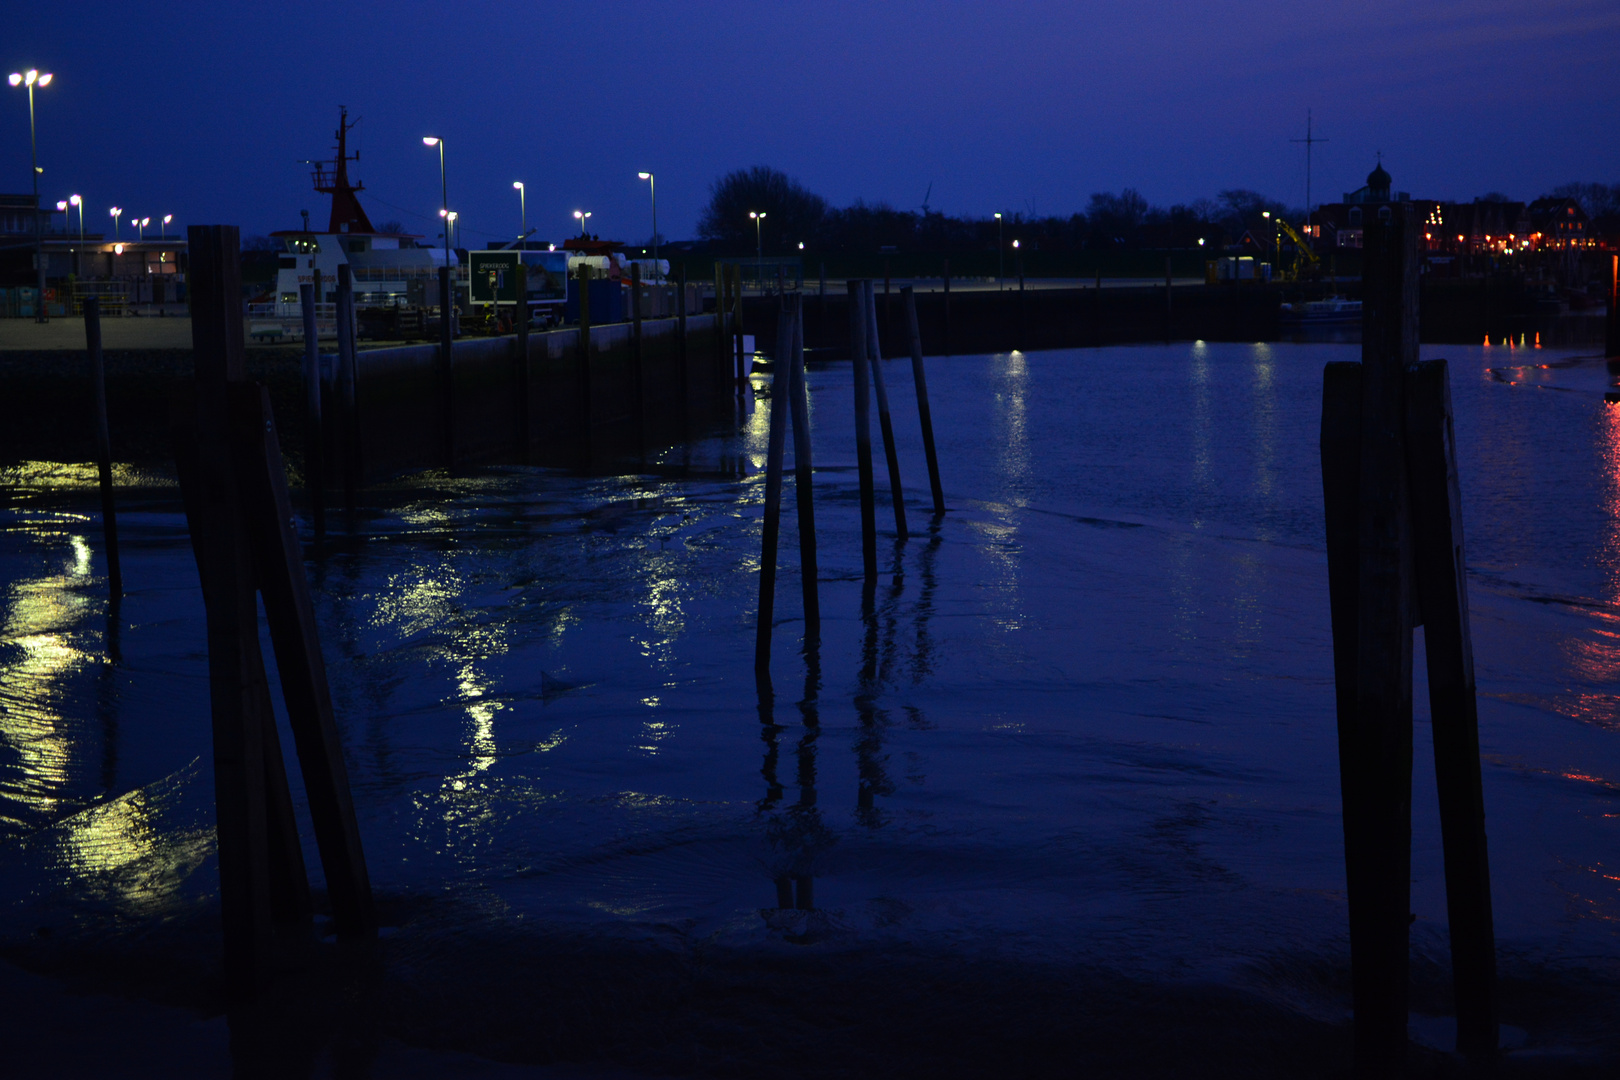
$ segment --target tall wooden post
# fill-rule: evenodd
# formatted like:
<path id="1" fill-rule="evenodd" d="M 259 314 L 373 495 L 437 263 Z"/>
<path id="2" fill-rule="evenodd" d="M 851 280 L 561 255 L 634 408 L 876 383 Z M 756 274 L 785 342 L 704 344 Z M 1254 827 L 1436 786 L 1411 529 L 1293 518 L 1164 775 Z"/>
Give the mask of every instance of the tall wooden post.
<path id="1" fill-rule="evenodd" d="M 591 350 L 592 327 L 591 322 L 590 287 L 592 272 L 588 264 L 581 262 L 578 268 L 579 316 L 579 333 L 577 350 L 577 367 L 580 397 L 580 421 L 582 425 L 582 449 L 585 462 L 589 465 L 593 456 L 593 416 L 594 404 Z"/>
<path id="2" fill-rule="evenodd" d="M 767 447 L 766 479 L 756 634 L 755 669 L 760 674 L 768 673 L 774 615 L 774 600 L 777 563 L 786 428 L 790 414 L 792 333 L 783 302 L 779 306 Z"/>
<path id="3" fill-rule="evenodd" d="M 897 451 L 883 370 L 874 290 L 870 283 L 865 290 L 866 314 L 868 325 L 867 350 L 878 406 L 880 429 L 883 441 L 897 535 L 902 542 L 908 538 L 903 492 L 899 471 Z"/>
<path id="4" fill-rule="evenodd" d="M 678 268 L 677 335 L 677 349 L 679 373 L 679 390 L 683 440 L 686 436 L 690 404 L 690 384 L 688 326 L 688 291 L 686 266 L 683 261 Z"/>
<path id="5" fill-rule="evenodd" d="M 935 516 L 943 516 L 945 508 L 931 417 L 931 412 L 913 288 L 905 285 L 901 290 L 906 313 L 914 383 Z"/>
<path id="6" fill-rule="evenodd" d="M 1026 335 L 1025 282 L 1024 268 L 1021 254 L 1015 260 L 1018 282 L 1015 348 L 1022 350 L 1027 346 Z"/>
<path id="7" fill-rule="evenodd" d="M 451 269 L 448 264 L 439 268 L 440 314 L 440 349 L 439 364 L 441 435 L 444 461 L 447 468 L 454 468 L 456 451 L 455 428 L 452 314 L 453 302 Z"/>
<path id="8" fill-rule="evenodd" d="M 531 311 L 528 300 L 527 267 L 520 254 L 516 275 L 517 303 L 514 316 L 516 356 L 516 380 L 518 400 L 518 422 L 519 460 L 526 463 L 531 460 L 533 435 L 532 424 L 532 368 L 530 354 L 530 333 Z"/>
<path id="9" fill-rule="evenodd" d="M 336 303 L 336 317 L 338 344 L 338 363 L 336 385 L 340 406 L 334 410 L 337 431 L 336 448 L 341 467 L 345 512 L 352 516 L 355 510 L 357 479 L 353 450 L 356 442 L 353 416 L 356 350 L 352 271 L 347 263 L 339 264 Z"/>
<path id="10" fill-rule="evenodd" d="M 812 645 L 819 640 L 819 597 L 818 566 L 812 492 L 812 449 L 805 370 L 804 315 L 802 296 L 795 295 L 792 302 L 793 332 L 791 351 L 790 393 L 794 441 L 796 494 L 800 543 L 801 571 L 806 644 Z"/>
<path id="11" fill-rule="evenodd" d="M 714 267 L 715 306 L 714 311 L 714 392 L 718 394 L 729 384 L 724 374 L 727 361 L 729 339 L 726 296 L 728 280 L 723 263 L 715 262 Z"/>
<path id="12" fill-rule="evenodd" d="M 280 933 L 306 931 L 311 923 L 308 890 L 260 652 L 252 550 L 241 524 L 243 511 L 231 453 L 230 390 L 245 381 L 238 230 L 233 226 L 192 226 L 187 230 L 195 371 L 195 398 L 180 416 L 191 437 L 179 440 L 178 464 L 204 596 L 208 639 L 218 852 L 227 985 L 232 997 L 250 997 Z"/>
<path id="13" fill-rule="evenodd" d="M 1620 357 L 1620 255 L 1610 256 L 1610 282 L 1608 292 L 1606 328 L 1606 342 L 1605 355 L 1610 358 Z"/>
<path id="14" fill-rule="evenodd" d="M 740 263 L 731 267 L 732 277 L 732 301 L 734 306 L 733 329 L 736 387 L 739 398 L 746 396 L 749 373 L 749 361 L 744 349 L 743 284 Z"/>
<path id="15" fill-rule="evenodd" d="M 864 300 L 865 282 L 852 278 L 846 283 L 849 302 L 851 352 L 853 367 L 855 429 L 861 513 L 863 567 L 865 580 L 870 584 L 876 582 L 877 570 L 874 481 L 871 450 L 870 421 L 870 392 L 866 342 L 867 324 Z"/>
<path id="16" fill-rule="evenodd" d="M 632 321 L 632 390 L 634 397 L 633 409 L 638 457 L 645 458 L 645 388 L 644 351 L 642 317 L 642 282 L 639 263 L 631 263 Z"/>
<path id="17" fill-rule="evenodd" d="M 104 541 L 106 552 L 110 601 L 116 605 L 123 594 L 114 496 L 101 331 L 99 297 L 89 296 L 84 301 L 84 316 L 90 377 L 92 385 L 92 401 Z"/>
<path id="18" fill-rule="evenodd" d="M 300 293 L 304 338 L 305 419 L 305 485 L 315 536 L 319 539 L 325 535 L 325 477 L 320 358 L 318 342 L 318 288 L 316 284 L 300 285 Z"/>
<path id="19" fill-rule="evenodd" d="M 949 259 L 945 259 L 943 266 L 943 283 L 942 330 L 941 340 L 944 346 L 945 355 L 952 356 L 952 348 L 950 318 L 950 286 L 951 280 Z"/>

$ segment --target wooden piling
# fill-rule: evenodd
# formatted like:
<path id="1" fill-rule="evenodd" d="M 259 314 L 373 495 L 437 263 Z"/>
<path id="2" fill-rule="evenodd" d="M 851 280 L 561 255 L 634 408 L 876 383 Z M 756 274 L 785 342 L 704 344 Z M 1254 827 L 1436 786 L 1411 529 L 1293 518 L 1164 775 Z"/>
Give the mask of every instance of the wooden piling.
<path id="1" fill-rule="evenodd" d="M 929 475 L 935 517 L 941 516 L 946 513 L 935 444 L 920 335 L 913 287 L 905 286 L 901 290 L 906 313 L 913 375 L 922 436 Z"/>
<path id="2" fill-rule="evenodd" d="M 337 437 L 334 441 L 341 472 L 345 512 L 352 518 L 356 505 L 357 474 L 353 451 L 356 444 L 353 413 L 356 354 L 355 325 L 351 266 L 344 262 L 338 266 L 336 301 L 336 325 L 338 342 L 336 382 L 338 401 L 333 413 L 336 420 Z"/>
<path id="3" fill-rule="evenodd" d="M 590 285 L 592 275 L 591 266 L 581 261 L 577 271 L 577 284 L 579 296 L 579 331 L 576 361 L 580 399 L 581 443 L 583 458 L 588 467 L 593 458 L 593 387 L 592 383 Z"/>
<path id="4" fill-rule="evenodd" d="M 441 442 L 445 468 L 454 468 L 456 451 L 455 428 L 452 315 L 453 303 L 451 269 L 448 264 L 439 268 L 440 316 L 440 347 L 439 364 Z"/>
<path id="5" fill-rule="evenodd" d="M 642 319 L 642 282 L 639 263 L 631 263 L 632 374 L 633 412 L 635 427 L 635 439 L 638 457 L 645 459 L 645 362 Z"/>
<path id="6" fill-rule="evenodd" d="M 1165 258 L 1165 340 L 1167 344 L 1173 336 L 1172 327 L 1172 293 L 1173 285 L 1171 256 L 1167 254 Z"/>
<path id="7" fill-rule="evenodd" d="M 1440 807 L 1459 1052 L 1475 1058 L 1495 1053 L 1498 1043 L 1495 949 L 1480 758 L 1476 693 L 1469 622 L 1460 493 L 1447 365 L 1444 359 L 1413 364 L 1405 373 L 1406 434 L 1415 545 L 1414 557 L 1424 635 L 1437 785 Z"/>
<path id="8" fill-rule="evenodd" d="M 1026 326 L 1025 281 L 1024 268 L 1021 254 L 1014 259 L 1018 281 L 1016 326 L 1015 337 L 1015 349 L 1022 351 L 1026 345 Z"/>
<path id="9" fill-rule="evenodd" d="M 1413 552 L 1405 441 L 1404 371 L 1417 360 L 1418 268 L 1415 215 L 1411 204 L 1395 204 L 1391 220 L 1369 222 L 1365 232 L 1358 554 L 1356 756 L 1362 779 L 1361 829 L 1366 858 L 1349 884 L 1357 1075 L 1385 1077 L 1399 1071 L 1405 1058 L 1409 984 L 1410 846 L 1412 732 Z"/>
<path id="10" fill-rule="evenodd" d="M 316 538 L 323 538 L 325 530 L 325 479 L 320 357 L 318 343 L 317 286 L 300 284 L 300 293 L 304 338 L 305 415 L 305 488 Z"/>
<path id="11" fill-rule="evenodd" d="M 690 407 L 690 383 L 687 300 L 688 296 L 686 265 L 683 261 L 678 267 L 677 334 L 677 359 L 679 370 L 679 391 L 683 441 L 687 438 Z"/>
<path id="12" fill-rule="evenodd" d="M 729 343 L 726 296 L 728 279 L 724 265 L 717 262 L 714 266 L 715 278 L 714 339 L 714 354 L 715 392 L 719 394 L 729 381 L 725 375 Z"/>
<path id="13" fill-rule="evenodd" d="M 527 270 L 521 254 L 516 269 L 516 287 L 518 299 L 514 317 L 516 357 L 515 368 L 518 403 L 518 421 L 519 461 L 525 463 L 531 462 L 533 439 L 532 364 L 530 354 L 530 332 L 531 312 L 528 301 Z"/>
<path id="14" fill-rule="evenodd" d="M 99 297 L 91 296 L 84 300 L 84 315 L 89 372 L 92 386 L 92 402 L 104 542 L 107 562 L 109 596 L 112 603 L 117 604 L 123 593 L 114 495 L 101 330 Z"/>
<path id="15" fill-rule="evenodd" d="M 898 539 L 902 541 L 908 540 L 903 491 L 900 479 L 897 451 L 882 365 L 881 349 L 874 290 L 869 283 L 865 292 L 868 329 L 867 350 L 878 406 L 880 430 L 883 441 Z"/>
<path id="16" fill-rule="evenodd" d="M 849 305 L 851 354 L 853 365 L 855 431 L 861 512 L 863 567 L 865 581 L 874 583 L 877 576 L 877 563 L 874 484 L 870 432 L 870 406 L 871 392 L 867 367 L 864 283 L 857 278 L 846 282 Z"/>
<path id="17" fill-rule="evenodd" d="M 737 393 L 738 397 L 746 397 L 748 388 L 749 362 L 744 350 L 743 285 L 740 264 L 731 266 L 732 287 L 731 298 L 733 309 L 732 329 L 735 363 L 735 373 Z"/>
<path id="18" fill-rule="evenodd" d="M 1620 358 L 1620 255 L 1610 256 L 1610 282 L 1608 290 L 1605 355 L 1610 358 Z"/>
<path id="19" fill-rule="evenodd" d="M 774 617 L 774 595 L 777 564 L 785 439 L 791 394 L 791 373 L 792 331 L 784 311 L 779 311 L 773 372 L 767 448 L 766 479 L 755 659 L 756 673 L 768 672 Z"/>
<path id="20" fill-rule="evenodd" d="M 811 645 L 819 640 L 819 598 L 818 565 L 812 493 L 812 448 L 805 369 L 804 316 L 802 296 L 795 294 L 791 301 L 793 331 L 789 390 L 794 440 L 796 495 L 800 546 L 802 590 L 805 621 L 805 641 Z"/>
<path id="21" fill-rule="evenodd" d="M 943 294 L 942 317 L 942 333 L 941 338 L 944 348 L 945 355 L 950 356 L 952 346 L 950 322 L 950 284 L 951 280 L 949 259 L 945 259 L 943 265 Z"/>
<path id="22" fill-rule="evenodd" d="M 260 652 L 252 550 L 242 524 L 241 498 L 234 470 L 230 433 L 230 385 L 245 382 L 238 229 L 233 226 L 192 226 L 187 230 L 196 392 L 177 417 L 177 463 L 203 589 L 208 639 L 219 873 L 227 987 L 232 998 L 251 997 L 280 934 L 307 930 L 310 918 L 307 885 Z"/>

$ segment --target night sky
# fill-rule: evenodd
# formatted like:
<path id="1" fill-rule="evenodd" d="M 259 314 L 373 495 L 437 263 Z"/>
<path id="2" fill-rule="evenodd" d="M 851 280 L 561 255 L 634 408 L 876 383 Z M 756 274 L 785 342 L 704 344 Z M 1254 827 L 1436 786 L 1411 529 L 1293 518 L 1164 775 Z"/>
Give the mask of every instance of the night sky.
<path id="1" fill-rule="evenodd" d="M 643 169 L 657 172 L 660 232 L 673 240 L 691 236 L 712 179 L 736 167 L 771 164 L 839 206 L 860 198 L 915 210 L 932 183 L 932 208 L 954 214 L 1075 212 L 1092 192 L 1133 186 L 1159 205 L 1244 186 L 1301 206 L 1305 202 L 1305 111 L 1316 115 L 1315 202 L 1360 186 L 1380 149 L 1398 187 L 1418 197 L 1467 199 L 1494 190 L 1528 200 L 1567 180 L 1620 182 L 1620 5 L 1611 0 L 1363 0 L 1353 3 L 1242 2 L 671 4 L 412 3 L 341 5 L 285 1 L 271 5 L 136 2 L 8 5 L 0 51 L 6 72 L 34 66 L 57 77 L 38 97 L 43 200 L 85 194 L 88 227 L 110 231 L 107 207 L 183 223 L 240 223 L 245 235 L 298 226 L 300 208 L 324 224 L 328 201 L 311 190 L 303 159 L 329 155 L 340 104 L 360 118 L 362 201 L 376 224 L 395 219 L 428 236 L 437 234 L 438 161 L 421 136 L 446 138 L 451 206 L 461 212 L 468 247 L 518 232 L 517 179 L 527 183 L 529 223 L 547 240 L 573 232 L 572 210 L 591 209 L 593 232 L 640 241 L 652 231 Z M 12 88 L 0 111 L 0 190 L 28 192 L 27 99 Z"/>

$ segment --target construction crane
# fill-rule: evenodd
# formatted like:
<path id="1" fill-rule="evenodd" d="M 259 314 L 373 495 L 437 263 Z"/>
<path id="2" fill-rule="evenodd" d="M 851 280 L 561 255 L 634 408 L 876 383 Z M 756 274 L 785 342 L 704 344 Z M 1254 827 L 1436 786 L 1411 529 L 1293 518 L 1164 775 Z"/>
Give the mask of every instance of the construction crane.
<path id="1" fill-rule="evenodd" d="M 1313 277 L 1321 271 L 1321 261 L 1301 235 L 1279 215 L 1274 219 L 1280 234 L 1286 234 L 1296 246 L 1292 269 L 1284 276 L 1284 280 L 1302 281 L 1308 274 Z"/>

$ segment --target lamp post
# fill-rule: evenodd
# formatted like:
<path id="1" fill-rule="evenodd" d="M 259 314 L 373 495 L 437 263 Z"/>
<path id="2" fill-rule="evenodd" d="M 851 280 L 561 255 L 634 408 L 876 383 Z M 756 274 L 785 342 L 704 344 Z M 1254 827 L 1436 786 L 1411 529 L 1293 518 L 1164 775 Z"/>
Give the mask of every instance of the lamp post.
<path id="1" fill-rule="evenodd" d="M 580 222 L 580 234 L 582 238 L 586 235 L 585 226 L 585 220 L 592 216 L 592 212 L 577 210 L 573 212 L 573 217 Z"/>
<path id="2" fill-rule="evenodd" d="M 524 184 L 520 181 L 515 181 L 512 186 L 518 191 L 520 198 L 520 227 L 519 242 L 526 245 L 526 193 Z"/>
<path id="3" fill-rule="evenodd" d="M 458 212 L 450 210 L 447 214 L 447 222 L 450 229 L 456 230 L 457 234 L 453 246 L 459 250 L 459 239 Z"/>
<path id="4" fill-rule="evenodd" d="M 35 69 L 30 69 L 25 73 L 12 73 L 8 80 L 12 88 L 26 83 L 29 107 L 31 154 L 33 183 L 38 295 L 36 301 L 36 322 L 43 323 L 47 321 L 44 304 L 45 267 L 43 253 L 43 235 L 40 214 L 38 177 L 41 171 L 37 163 L 37 144 L 35 120 L 34 89 L 36 85 L 43 87 L 49 85 L 53 78 L 52 74 L 39 72 Z"/>
<path id="5" fill-rule="evenodd" d="M 80 274 L 81 268 L 82 251 L 84 246 L 83 198 L 77 193 L 69 196 L 69 204 L 78 209 L 79 225 L 79 247 L 75 250 L 74 263 L 74 272 L 76 276 Z"/>
<path id="6" fill-rule="evenodd" d="M 173 214 L 168 215 L 164 215 L 161 220 L 162 229 L 160 238 L 166 243 L 166 225 L 172 222 Z"/>
<path id="7" fill-rule="evenodd" d="M 132 221 L 137 225 L 138 231 L 138 240 L 144 241 L 144 228 L 150 224 L 150 217 L 145 217 Z"/>
<path id="8" fill-rule="evenodd" d="M 650 188 L 652 212 L 654 273 L 656 279 L 661 280 L 659 276 L 658 245 L 659 239 L 656 218 L 656 197 L 655 174 L 649 171 L 638 172 L 638 178 L 649 182 Z"/>
<path id="9" fill-rule="evenodd" d="M 447 186 L 445 166 L 444 141 L 441 137 L 423 137 L 423 145 L 438 148 L 441 171 L 441 206 L 440 217 L 446 219 L 444 235 L 444 241 L 445 267 L 449 267 L 450 238 L 449 236 Z"/>
<path id="10" fill-rule="evenodd" d="M 1002 212 L 996 212 L 994 216 L 998 226 L 998 291 L 1003 288 L 1004 272 L 1003 216 Z"/>
<path id="11" fill-rule="evenodd" d="M 109 212 L 115 223 L 115 244 L 119 239 L 119 230 L 120 218 L 124 209 L 115 206 L 111 208 Z"/>
<path id="12" fill-rule="evenodd" d="M 762 248 L 762 221 L 768 215 L 764 212 L 750 212 L 750 218 L 754 220 L 756 225 L 756 285 L 763 289 Z"/>

